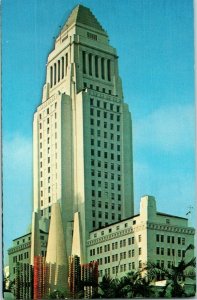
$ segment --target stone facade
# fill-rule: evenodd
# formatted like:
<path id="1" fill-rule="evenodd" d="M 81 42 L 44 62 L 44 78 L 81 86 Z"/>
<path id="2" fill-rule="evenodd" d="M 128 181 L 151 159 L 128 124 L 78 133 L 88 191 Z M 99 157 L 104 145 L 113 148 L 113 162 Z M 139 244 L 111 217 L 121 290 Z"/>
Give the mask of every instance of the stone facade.
<path id="1" fill-rule="evenodd" d="M 42 104 L 38 107 L 34 117 L 33 143 L 34 167 L 34 211 L 39 212 L 41 218 L 51 218 L 51 207 L 53 203 L 60 202 L 64 229 L 67 244 L 67 255 L 71 255 L 73 216 L 75 212 L 79 212 L 81 221 L 82 249 L 81 259 L 84 263 L 87 257 L 86 252 L 86 241 L 91 230 L 116 222 L 133 214 L 133 177 L 132 154 L 132 135 L 131 118 L 128 105 L 124 103 L 120 78 L 118 72 L 118 58 L 115 49 L 109 45 L 107 34 L 88 8 L 78 5 L 72 12 L 61 32 L 55 42 L 55 47 L 48 57 L 46 76 L 46 82 L 43 89 Z"/>
<path id="2" fill-rule="evenodd" d="M 99 264 L 99 274 L 100 278 L 105 275 L 108 275 L 112 277 L 121 277 L 131 271 L 136 271 L 143 268 L 149 262 L 153 262 L 163 267 L 168 268 L 173 264 L 177 265 L 184 257 L 186 248 L 191 244 L 194 245 L 194 236 L 195 232 L 194 228 L 188 227 L 188 219 L 180 217 L 157 212 L 155 199 L 151 196 L 145 196 L 141 198 L 140 214 L 134 216 L 112 225 L 91 232 L 90 237 L 87 243 L 88 251 L 88 257 L 89 261 L 97 260 Z M 194 250 L 189 251 L 187 259 L 194 256 Z"/>

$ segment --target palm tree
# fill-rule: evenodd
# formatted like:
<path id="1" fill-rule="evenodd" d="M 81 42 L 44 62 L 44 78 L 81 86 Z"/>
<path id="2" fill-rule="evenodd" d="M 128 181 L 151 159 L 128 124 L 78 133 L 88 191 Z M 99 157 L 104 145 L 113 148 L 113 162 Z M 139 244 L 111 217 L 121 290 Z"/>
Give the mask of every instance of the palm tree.
<path id="1" fill-rule="evenodd" d="M 177 266 L 173 265 L 172 264 L 171 268 L 166 269 L 159 266 L 154 263 L 148 263 L 146 268 L 147 270 L 149 279 L 153 281 L 156 281 L 158 277 L 162 277 L 162 278 L 166 279 L 166 284 L 163 288 L 163 289 L 160 293 L 161 298 L 162 297 L 166 296 L 177 297 L 181 297 L 186 296 L 185 286 L 184 288 L 186 278 L 196 279 L 195 278 L 195 274 L 194 269 L 196 266 L 196 259 L 195 257 L 190 259 L 186 262 L 182 257 L 182 259 L 178 264 Z M 188 250 L 194 249 L 194 245 L 189 245 L 185 251 L 185 255 Z M 193 269 L 192 272 L 185 272 L 189 269 Z"/>
<path id="2" fill-rule="evenodd" d="M 114 298 L 114 290 L 115 284 L 114 279 L 111 279 L 108 275 L 107 277 L 106 275 L 102 277 L 102 281 L 99 283 L 98 290 L 97 294 L 94 295 L 94 298 Z"/>
<path id="3" fill-rule="evenodd" d="M 146 297 L 154 297 L 154 296 L 150 282 L 147 277 L 142 277 L 141 273 L 142 272 L 139 271 L 135 272 L 131 272 L 119 279 L 117 278 L 113 279 L 107 276 L 103 277 L 101 282 L 99 283 L 98 294 L 93 297 L 96 298 L 125 298 Z"/>

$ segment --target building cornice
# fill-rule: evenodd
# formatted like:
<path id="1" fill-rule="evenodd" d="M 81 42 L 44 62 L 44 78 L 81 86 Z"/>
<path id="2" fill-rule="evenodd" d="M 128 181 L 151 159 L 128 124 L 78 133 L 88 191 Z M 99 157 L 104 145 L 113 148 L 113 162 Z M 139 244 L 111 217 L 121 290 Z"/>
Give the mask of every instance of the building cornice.
<path id="1" fill-rule="evenodd" d="M 143 223 L 136 226 L 131 227 L 108 234 L 104 236 L 96 237 L 98 238 L 89 239 L 87 242 L 87 246 L 92 246 L 101 243 L 105 243 L 103 242 L 109 241 L 115 238 L 122 237 L 129 234 L 129 233 L 133 233 L 141 231 L 147 229 L 152 230 L 156 230 L 164 232 L 180 233 L 181 234 L 194 235 L 195 233 L 195 229 L 191 227 L 186 228 L 184 227 L 173 226 L 173 225 L 160 224 L 149 222 L 145 222 L 147 223 Z"/>
<path id="2" fill-rule="evenodd" d="M 177 226 L 166 224 L 160 224 L 149 222 L 147 222 L 147 229 L 157 230 L 169 232 L 185 234 L 192 235 L 196 234 L 195 233 L 195 229 L 191 227 L 185 227 Z"/>
<path id="3" fill-rule="evenodd" d="M 20 251 L 31 247 L 31 242 L 26 242 L 28 243 L 23 243 L 25 244 L 15 246 L 9 249 L 8 248 L 8 253 L 9 255 L 15 253 L 15 252 L 19 252 Z M 47 242 L 43 241 L 42 243 L 41 241 L 41 246 L 44 247 L 48 246 L 47 245 Z"/>
<path id="4" fill-rule="evenodd" d="M 108 234 L 107 235 L 96 238 L 95 238 L 92 240 L 88 240 L 87 242 L 87 246 L 91 246 L 94 245 L 111 240 L 115 238 L 122 237 L 129 234 L 130 233 L 132 233 L 144 230 L 145 228 L 146 230 L 146 224 L 144 223 L 137 226 L 129 227 L 119 231 Z"/>

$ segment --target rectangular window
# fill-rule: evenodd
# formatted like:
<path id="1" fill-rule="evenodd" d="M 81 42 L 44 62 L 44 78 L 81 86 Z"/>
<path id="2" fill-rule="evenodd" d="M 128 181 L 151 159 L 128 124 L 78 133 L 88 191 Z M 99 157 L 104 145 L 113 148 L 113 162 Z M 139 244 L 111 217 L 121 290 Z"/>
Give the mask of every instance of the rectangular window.
<path id="1" fill-rule="evenodd" d="M 92 75 L 92 54 L 90 54 L 88 55 L 89 67 L 89 75 L 93 76 Z"/>
<path id="2" fill-rule="evenodd" d="M 58 83 L 60 80 L 60 60 L 58 60 Z"/>
<path id="3" fill-rule="evenodd" d="M 108 81 L 111 81 L 111 68 L 110 61 L 108 58 L 107 63 L 107 69 Z"/>
<path id="4" fill-rule="evenodd" d="M 53 85 L 53 68 L 51 65 L 50 70 L 50 87 L 54 86 Z"/>
<path id="5" fill-rule="evenodd" d="M 62 57 L 62 80 L 64 77 L 64 57 Z"/>
<path id="6" fill-rule="evenodd" d="M 139 268 L 142 268 L 142 261 L 140 259 L 139 264 Z"/>
<path id="7" fill-rule="evenodd" d="M 86 54 L 84 50 L 82 53 L 83 69 L 83 73 L 86 74 Z"/>
<path id="8" fill-rule="evenodd" d="M 66 53 L 66 63 L 65 67 L 66 73 L 67 75 L 68 62 L 68 53 Z"/>
<path id="9" fill-rule="evenodd" d="M 56 83 L 56 62 L 54 65 L 54 86 Z"/>
<path id="10" fill-rule="evenodd" d="M 104 62 L 104 58 L 101 58 L 101 75 L 102 79 L 105 79 L 105 71 Z"/>
<path id="11" fill-rule="evenodd" d="M 98 56 L 95 56 L 95 75 L 98 79 L 99 74 L 98 73 Z"/>

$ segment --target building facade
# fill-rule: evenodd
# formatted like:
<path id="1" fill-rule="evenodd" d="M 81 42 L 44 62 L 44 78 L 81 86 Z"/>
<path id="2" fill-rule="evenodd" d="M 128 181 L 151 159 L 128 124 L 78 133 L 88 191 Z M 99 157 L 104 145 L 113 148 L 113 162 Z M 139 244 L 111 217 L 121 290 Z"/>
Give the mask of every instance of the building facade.
<path id="1" fill-rule="evenodd" d="M 72 12 L 56 40 L 54 49 L 49 55 L 47 63 L 46 80 L 43 90 L 42 104 L 38 107 L 34 117 L 33 133 L 34 177 L 34 211 L 39 211 L 40 217 L 51 218 L 51 204 L 60 202 L 64 229 L 67 242 L 67 251 L 69 256 L 71 251 L 71 242 L 73 214 L 79 211 L 82 231 L 82 261 L 86 261 L 86 241 L 91 230 L 104 226 L 133 215 L 133 177 L 132 154 L 132 137 L 131 118 L 128 105 L 124 102 L 120 77 L 118 71 L 118 57 L 114 48 L 109 45 L 108 35 L 88 8 L 78 5 Z"/>
<path id="2" fill-rule="evenodd" d="M 148 262 L 155 262 L 159 265 L 167 268 L 177 263 L 184 257 L 186 248 L 189 244 L 194 244 L 194 229 L 188 226 L 187 219 L 157 212 L 155 198 L 150 196 L 142 197 L 139 215 L 134 215 L 133 188 L 132 125 L 130 112 L 124 100 L 121 82 L 118 70 L 118 57 L 116 51 L 109 43 L 108 35 L 88 8 L 79 5 L 74 8 L 56 40 L 53 51 L 49 54 L 46 69 L 46 82 L 43 88 L 42 102 L 38 107 L 34 115 L 33 128 L 33 215 L 31 232 L 13 241 L 13 247 L 9 249 L 9 263 L 11 278 L 18 276 L 20 268 L 16 269 L 16 264 L 21 263 L 34 266 L 34 294 L 39 297 L 57 290 L 69 291 L 74 294 L 78 291 L 79 271 L 79 260 L 73 261 L 70 257 L 79 257 L 81 263 L 80 272 L 82 281 L 86 283 L 84 291 L 87 298 L 95 292 L 98 272 L 100 280 L 103 275 L 114 277 L 121 277 L 130 271 L 141 269 Z"/>
<path id="3" fill-rule="evenodd" d="M 30 265 L 31 263 L 31 239 L 32 235 L 30 231 L 29 233 L 26 234 L 13 240 L 13 244 L 11 248 L 8 249 L 9 261 L 9 270 L 10 278 L 8 278 L 12 281 L 16 276 L 16 271 L 17 263 L 25 263 Z M 41 251 L 42 256 L 46 256 L 47 245 L 48 237 L 48 233 L 44 232 L 45 231 L 40 230 Z"/>
<path id="4" fill-rule="evenodd" d="M 90 233 L 90 237 L 87 243 L 88 251 L 88 257 L 89 261 L 97 260 L 99 265 L 99 274 L 100 280 L 104 274 L 113 278 L 117 277 L 121 277 L 132 271 L 142 270 L 150 261 L 164 268 L 169 268 L 173 265 L 177 265 L 182 259 L 191 259 L 194 255 L 194 250 L 192 249 L 187 253 L 187 257 L 184 256 L 188 245 L 194 245 L 194 236 L 195 232 L 194 228 L 188 227 L 188 219 L 180 217 L 157 212 L 155 199 L 151 196 L 145 196 L 141 198 L 140 214 L 98 230 L 95 230 Z"/>

